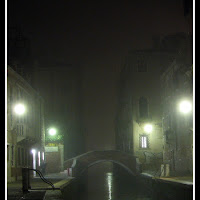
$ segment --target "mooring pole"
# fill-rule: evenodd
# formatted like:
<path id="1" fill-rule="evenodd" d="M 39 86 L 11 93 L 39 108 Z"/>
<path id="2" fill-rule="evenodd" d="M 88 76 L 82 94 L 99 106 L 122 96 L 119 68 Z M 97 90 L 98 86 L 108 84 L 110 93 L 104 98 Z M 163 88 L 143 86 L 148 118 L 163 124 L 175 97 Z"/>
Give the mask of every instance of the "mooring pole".
<path id="1" fill-rule="evenodd" d="M 29 168 L 22 168 L 22 189 L 23 193 L 28 193 L 28 189 L 30 189 L 30 182 L 29 178 L 30 180 L 29 173 Z"/>

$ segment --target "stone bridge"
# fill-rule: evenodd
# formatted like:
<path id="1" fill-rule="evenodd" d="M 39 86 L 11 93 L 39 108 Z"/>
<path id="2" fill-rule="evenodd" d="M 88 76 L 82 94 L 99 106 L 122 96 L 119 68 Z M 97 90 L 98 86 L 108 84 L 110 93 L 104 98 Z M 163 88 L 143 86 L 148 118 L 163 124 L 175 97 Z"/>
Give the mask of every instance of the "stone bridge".
<path id="1" fill-rule="evenodd" d="M 136 157 L 132 155 L 128 154 L 124 152 L 113 150 L 108 150 L 104 151 L 91 151 L 78 156 L 65 161 L 64 163 L 64 167 L 65 171 L 67 168 L 72 168 L 72 175 L 73 177 L 77 177 L 90 167 L 96 164 L 103 162 L 109 161 L 117 164 L 121 166 L 131 174 L 135 176 L 139 174 L 139 165 L 136 161 Z"/>

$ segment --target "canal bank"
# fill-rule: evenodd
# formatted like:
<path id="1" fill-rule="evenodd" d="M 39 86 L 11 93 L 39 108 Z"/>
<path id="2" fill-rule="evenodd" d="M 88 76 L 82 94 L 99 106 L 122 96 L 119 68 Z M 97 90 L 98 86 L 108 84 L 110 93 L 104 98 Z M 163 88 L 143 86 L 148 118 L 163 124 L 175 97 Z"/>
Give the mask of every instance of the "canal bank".
<path id="1" fill-rule="evenodd" d="M 159 200 L 162 196 L 162 199 L 171 200 L 179 200 L 177 199 L 186 200 L 192 200 L 193 198 L 193 177 L 191 176 L 183 176 L 177 177 L 173 176 L 169 177 L 164 177 L 156 176 L 155 172 L 144 172 L 139 175 L 138 179 L 151 194 L 153 200 Z"/>
<path id="2" fill-rule="evenodd" d="M 27 200 L 31 199 L 32 200 L 36 200 L 53 199 L 62 200 L 62 191 L 61 193 L 62 188 L 67 186 L 68 185 L 69 185 L 73 178 L 67 176 L 66 174 L 62 173 L 56 173 L 52 174 L 45 175 L 45 179 L 49 181 L 54 184 L 55 189 L 53 191 L 51 186 L 44 182 L 38 177 L 32 178 L 30 181 L 31 188 L 28 193 L 23 194 L 22 189 L 22 181 L 20 180 L 11 183 L 7 183 L 7 199 L 10 200 L 18 200 L 22 199 L 22 198 Z"/>
<path id="3" fill-rule="evenodd" d="M 168 200 L 192 200 L 193 198 L 193 184 L 192 177 L 156 177 L 151 174 L 146 173 L 142 173 L 136 178 L 136 182 L 140 184 L 140 190 L 142 187 L 144 191 L 145 189 L 145 195 L 148 199 L 157 200 L 163 199 Z M 72 180 L 65 183 L 64 181 L 59 182 L 60 186 L 60 192 L 47 191 L 45 196 L 45 200 L 49 200 L 58 199 L 58 200 L 65 199 L 80 199 L 80 190 L 85 190 L 87 186 L 83 184 L 85 184 L 83 180 L 77 179 L 72 179 Z M 112 178 L 109 179 L 109 175 L 107 178 L 109 184 L 109 180 L 112 181 Z M 111 186 L 110 184 L 110 188 L 111 190 Z"/>
<path id="4" fill-rule="evenodd" d="M 192 177 L 162 177 L 156 176 L 155 172 L 144 172 L 140 174 L 136 177 L 132 177 L 128 172 L 121 168 L 117 170 L 110 170 L 106 168 L 99 164 L 99 165 L 91 168 L 84 177 L 84 179 L 74 179 L 74 181 L 70 188 L 65 188 L 69 190 L 64 190 L 63 195 L 65 199 L 72 199 L 87 200 L 98 199 L 105 200 L 109 199 L 118 200 L 134 200 L 142 199 L 157 200 L 162 200 L 160 199 L 169 200 L 188 200 L 193 199 L 193 181 Z M 83 195 L 79 194 L 83 191 Z"/>

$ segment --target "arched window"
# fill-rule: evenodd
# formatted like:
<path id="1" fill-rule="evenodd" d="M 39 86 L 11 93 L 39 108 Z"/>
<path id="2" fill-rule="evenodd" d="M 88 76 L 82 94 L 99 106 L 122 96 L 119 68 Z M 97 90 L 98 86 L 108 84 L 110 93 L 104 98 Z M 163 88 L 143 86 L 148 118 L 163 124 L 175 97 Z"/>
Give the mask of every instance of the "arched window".
<path id="1" fill-rule="evenodd" d="M 140 97 L 139 102 L 139 114 L 140 118 L 148 118 L 148 102 L 147 98 L 143 97 Z"/>

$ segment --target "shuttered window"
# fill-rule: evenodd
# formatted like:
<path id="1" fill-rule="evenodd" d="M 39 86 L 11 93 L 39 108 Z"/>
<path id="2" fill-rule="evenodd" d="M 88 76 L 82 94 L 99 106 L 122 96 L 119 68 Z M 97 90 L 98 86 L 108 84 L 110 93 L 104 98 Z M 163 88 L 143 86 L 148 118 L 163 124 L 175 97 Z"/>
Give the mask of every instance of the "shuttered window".
<path id="1" fill-rule="evenodd" d="M 145 148 L 143 149 L 149 148 L 149 140 L 148 135 L 140 135 L 140 142 L 139 140 L 140 144 L 140 148 Z"/>

